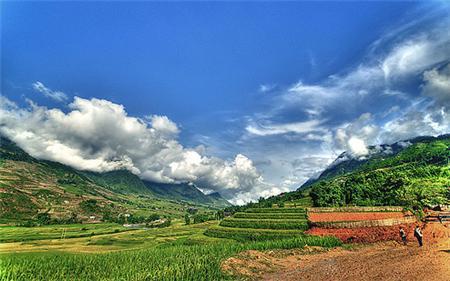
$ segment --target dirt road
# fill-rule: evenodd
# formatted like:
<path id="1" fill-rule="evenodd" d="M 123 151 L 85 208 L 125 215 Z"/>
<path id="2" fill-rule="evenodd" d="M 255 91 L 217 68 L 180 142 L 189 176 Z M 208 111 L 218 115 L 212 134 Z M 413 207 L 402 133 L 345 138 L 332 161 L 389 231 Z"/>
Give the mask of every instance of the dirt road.
<path id="1" fill-rule="evenodd" d="M 448 236 L 433 244 L 427 243 L 420 249 L 415 241 L 411 241 L 406 247 L 394 241 L 383 242 L 361 246 L 357 245 L 352 249 L 339 248 L 324 252 L 317 248 L 309 248 L 299 251 L 274 251 L 266 252 L 248 251 L 226 261 L 223 265 L 224 270 L 246 277 L 251 280 L 281 280 L 285 281 L 302 280 L 425 280 L 450 281 L 450 240 Z"/>

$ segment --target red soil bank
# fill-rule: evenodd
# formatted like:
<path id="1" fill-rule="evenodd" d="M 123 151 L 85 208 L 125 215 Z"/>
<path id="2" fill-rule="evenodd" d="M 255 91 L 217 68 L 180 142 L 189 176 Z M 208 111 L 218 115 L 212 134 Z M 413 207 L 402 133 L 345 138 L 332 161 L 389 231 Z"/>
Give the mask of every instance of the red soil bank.
<path id="1" fill-rule="evenodd" d="M 394 240 L 401 242 L 401 239 L 399 235 L 400 226 L 404 228 L 408 235 L 408 241 L 411 242 L 418 243 L 413 235 L 415 224 L 404 224 L 402 225 L 379 227 L 356 228 L 346 229 L 342 228 L 338 229 L 332 229 L 318 228 L 314 227 L 307 231 L 308 234 L 323 236 L 334 236 L 347 243 L 370 243 L 379 241 Z M 447 226 L 436 223 L 430 223 L 428 224 L 420 224 L 421 228 L 423 228 L 424 240 L 425 243 L 434 243 L 434 242 L 444 238 L 449 239 L 450 232 Z"/>
<path id="2" fill-rule="evenodd" d="M 374 220 L 386 219 L 397 218 L 403 218 L 404 214 L 401 212 L 328 212 L 326 213 L 308 213 L 308 219 L 312 222 L 322 222 L 345 221 L 353 221 Z"/>

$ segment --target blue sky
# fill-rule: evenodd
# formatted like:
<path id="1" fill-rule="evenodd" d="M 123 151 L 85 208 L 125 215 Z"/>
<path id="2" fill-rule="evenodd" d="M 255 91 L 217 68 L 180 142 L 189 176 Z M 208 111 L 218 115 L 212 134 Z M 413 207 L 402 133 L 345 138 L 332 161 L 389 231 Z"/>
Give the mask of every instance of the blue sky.
<path id="1" fill-rule="evenodd" d="M 1 90 L 6 114 L 16 113 L 16 120 L 3 121 L 2 131 L 35 156 L 63 162 L 79 168 L 107 170 L 117 166 L 107 164 L 113 159 L 146 179 L 158 181 L 192 181 L 206 190 L 218 190 L 235 202 L 244 202 L 260 194 L 264 196 L 293 189 L 325 167 L 342 151 L 349 150 L 358 158 L 367 154 L 366 146 L 401 140 L 421 134 L 438 134 L 448 132 L 448 63 L 450 58 L 449 7 L 446 2 L 247 2 L 174 2 L 164 3 L 142 2 L 2 2 Z M 116 155 L 110 151 L 127 146 L 118 139 L 117 143 L 101 145 L 98 139 L 88 139 L 77 131 L 58 131 L 48 114 L 56 110 L 66 117 L 75 112 L 90 114 L 95 106 L 113 108 L 116 114 L 142 121 L 150 131 L 160 129 L 159 143 L 171 142 L 178 153 L 189 155 L 181 159 L 149 153 L 148 159 L 127 149 Z M 16 129 L 26 118 L 38 119 L 45 131 L 38 132 L 32 128 Z M 81 159 L 77 164 L 64 158 L 68 150 Z M 47 113 L 37 118 L 31 116 L 39 111 Z M 87 120 L 102 120 L 102 116 L 96 115 Z M 192 160 L 192 151 L 199 155 L 200 159 Z M 221 177 L 236 178 L 232 184 Z M 55 142 L 65 147 L 53 147 Z M 46 145 L 36 147 L 37 141 Z M 113 105 L 124 106 L 122 111 Z"/>

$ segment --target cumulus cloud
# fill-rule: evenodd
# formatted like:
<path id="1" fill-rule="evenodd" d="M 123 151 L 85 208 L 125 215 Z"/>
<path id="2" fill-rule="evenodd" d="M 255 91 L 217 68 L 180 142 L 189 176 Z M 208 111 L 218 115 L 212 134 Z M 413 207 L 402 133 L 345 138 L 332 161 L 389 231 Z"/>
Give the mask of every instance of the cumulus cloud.
<path id="1" fill-rule="evenodd" d="M 337 129 L 335 133 L 335 137 L 336 147 L 341 150 L 345 150 L 350 152 L 354 156 L 358 157 L 366 155 L 368 151 L 367 147 L 373 143 L 377 142 L 377 136 L 379 132 L 379 128 L 373 124 L 373 116 L 369 113 L 364 113 L 357 119 L 351 123 Z"/>
<path id="2" fill-rule="evenodd" d="M 101 172 L 119 169 L 127 169 L 147 180 L 167 183 L 192 182 L 202 188 L 220 192 L 229 199 L 236 200 L 236 194 L 251 194 L 253 189 L 264 185 L 263 179 L 249 158 L 238 153 L 233 160 L 224 160 L 214 157 L 209 157 L 201 154 L 201 150 L 183 147 L 176 139 L 179 130 L 176 124 L 165 116 L 149 116 L 148 121 L 128 115 L 123 106 L 103 99 L 86 99 L 75 97 L 67 113 L 55 108 L 51 109 L 31 103 L 28 108 L 20 108 L 4 97 L 0 99 L 0 132 L 10 138 L 34 157 L 60 162 L 78 169 Z"/>
<path id="3" fill-rule="evenodd" d="M 37 81 L 32 84 L 33 89 L 41 93 L 45 96 L 59 102 L 63 102 L 67 100 L 68 98 L 66 94 L 64 92 L 51 90 L 51 89 L 45 86 L 42 82 Z"/>
<path id="4" fill-rule="evenodd" d="M 163 135 L 165 135 L 169 137 L 174 137 L 178 135 L 180 131 L 177 125 L 166 116 L 163 116 L 153 115 L 147 118 L 151 121 L 151 127 L 158 131 Z"/>

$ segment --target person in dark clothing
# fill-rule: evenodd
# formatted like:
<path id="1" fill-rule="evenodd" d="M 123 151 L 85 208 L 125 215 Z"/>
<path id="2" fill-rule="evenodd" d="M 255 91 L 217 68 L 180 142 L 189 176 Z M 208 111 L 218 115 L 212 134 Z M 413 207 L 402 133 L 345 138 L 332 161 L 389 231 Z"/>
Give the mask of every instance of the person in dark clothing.
<path id="1" fill-rule="evenodd" d="M 414 231 L 414 235 L 417 239 L 420 247 L 424 246 L 423 245 L 423 235 L 419 227 L 420 226 L 416 226 L 415 230 Z"/>
<path id="2" fill-rule="evenodd" d="M 403 228 L 400 228 L 400 229 L 399 233 L 404 245 L 407 245 L 407 237 L 406 233 Z"/>

